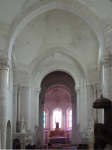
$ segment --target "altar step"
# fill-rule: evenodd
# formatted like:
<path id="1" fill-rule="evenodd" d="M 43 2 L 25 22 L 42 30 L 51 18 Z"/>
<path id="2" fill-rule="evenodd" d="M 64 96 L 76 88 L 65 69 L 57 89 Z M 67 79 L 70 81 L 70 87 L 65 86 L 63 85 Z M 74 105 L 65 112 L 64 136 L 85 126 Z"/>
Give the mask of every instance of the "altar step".
<path id="1" fill-rule="evenodd" d="M 71 149 L 76 150 L 77 150 L 77 146 L 76 145 L 64 144 L 51 144 L 53 145 L 47 148 L 50 149 L 60 149 L 73 150 Z M 47 146 L 47 145 L 46 144 L 46 146 Z"/>

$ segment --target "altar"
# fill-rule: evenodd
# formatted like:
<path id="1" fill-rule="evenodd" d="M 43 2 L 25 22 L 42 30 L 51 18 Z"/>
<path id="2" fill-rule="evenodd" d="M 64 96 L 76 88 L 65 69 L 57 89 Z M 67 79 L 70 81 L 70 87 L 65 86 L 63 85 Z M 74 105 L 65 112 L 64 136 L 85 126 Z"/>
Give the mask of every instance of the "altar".
<path id="1" fill-rule="evenodd" d="M 66 144 L 67 142 L 67 137 L 50 137 L 49 140 L 50 138 L 50 143 L 53 144 Z"/>
<path id="2" fill-rule="evenodd" d="M 51 144 L 65 144 L 69 142 L 69 136 L 67 135 L 69 135 L 67 131 L 63 130 L 62 131 L 59 127 L 59 123 L 57 121 L 55 130 L 51 131 L 50 132 L 49 139 Z"/>

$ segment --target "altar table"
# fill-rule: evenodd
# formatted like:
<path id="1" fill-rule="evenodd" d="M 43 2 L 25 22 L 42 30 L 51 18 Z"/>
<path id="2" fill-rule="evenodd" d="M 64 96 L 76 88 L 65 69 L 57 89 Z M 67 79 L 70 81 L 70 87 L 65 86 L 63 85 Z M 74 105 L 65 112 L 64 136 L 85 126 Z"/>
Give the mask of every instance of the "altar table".
<path id="1" fill-rule="evenodd" d="M 68 137 L 50 137 L 49 140 L 50 138 L 50 143 L 53 144 L 65 144 L 66 142 L 66 138 Z"/>

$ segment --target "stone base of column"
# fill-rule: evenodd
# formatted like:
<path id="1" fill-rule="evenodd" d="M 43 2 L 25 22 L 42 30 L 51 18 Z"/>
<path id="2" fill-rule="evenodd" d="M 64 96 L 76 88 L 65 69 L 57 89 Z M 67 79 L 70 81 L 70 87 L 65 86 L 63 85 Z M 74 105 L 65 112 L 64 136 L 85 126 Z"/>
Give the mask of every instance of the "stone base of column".
<path id="1" fill-rule="evenodd" d="M 89 141 L 89 150 L 94 150 L 94 130 L 90 130 L 88 131 Z"/>

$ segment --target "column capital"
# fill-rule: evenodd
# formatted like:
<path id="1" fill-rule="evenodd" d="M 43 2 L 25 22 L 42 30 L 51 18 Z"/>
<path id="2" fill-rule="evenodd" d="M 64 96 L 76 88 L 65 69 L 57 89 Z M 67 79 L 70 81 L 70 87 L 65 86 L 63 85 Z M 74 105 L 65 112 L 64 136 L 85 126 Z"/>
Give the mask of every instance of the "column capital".
<path id="1" fill-rule="evenodd" d="M 36 88 L 35 91 L 36 94 L 39 94 L 41 92 L 41 88 Z"/>
<path id="2" fill-rule="evenodd" d="M 18 86 L 18 93 L 21 94 L 22 88 L 22 86 Z"/>
<path id="3" fill-rule="evenodd" d="M 80 92 L 80 88 L 78 87 L 75 88 L 76 93 Z"/>
<path id="4" fill-rule="evenodd" d="M 8 70 L 9 67 L 11 62 L 10 61 L 9 59 L 0 59 L 0 70 Z"/>
<path id="5" fill-rule="evenodd" d="M 92 84 L 92 86 L 95 92 L 96 90 L 97 92 L 97 85 L 96 84 Z"/>
<path id="6" fill-rule="evenodd" d="M 103 68 L 108 67 L 112 65 L 112 56 L 103 56 L 102 59 L 102 65 L 105 67 Z"/>

